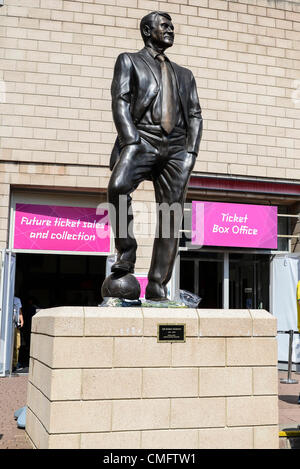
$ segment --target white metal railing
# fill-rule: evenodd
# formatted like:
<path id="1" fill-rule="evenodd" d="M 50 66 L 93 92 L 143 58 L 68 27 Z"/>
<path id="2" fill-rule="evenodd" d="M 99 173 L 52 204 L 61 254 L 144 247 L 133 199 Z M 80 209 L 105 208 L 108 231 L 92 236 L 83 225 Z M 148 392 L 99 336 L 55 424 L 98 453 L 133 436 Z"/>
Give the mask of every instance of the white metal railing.
<path id="1" fill-rule="evenodd" d="M 3 331 L 3 327 L 5 326 L 4 319 L 3 302 L 4 282 L 4 278 L 5 272 L 4 274 L 5 254 L 5 249 L 2 249 L 1 252 L 0 276 L 0 367 L 1 367 L 2 364 L 2 369 L 0 368 L 0 376 L 4 376 L 5 374 L 5 364 L 4 359 L 5 351 L 4 353 L 5 347 L 5 341 L 4 339 L 5 335 Z"/>
<path id="2" fill-rule="evenodd" d="M 3 249 L 1 252 L 1 268 L 0 291 L 0 367 L 0 377 L 6 376 L 7 372 L 11 373 L 12 363 L 12 358 L 14 342 L 13 310 L 14 278 L 14 268 L 12 271 L 12 256 L 15 256 L 10 249 Z"/>

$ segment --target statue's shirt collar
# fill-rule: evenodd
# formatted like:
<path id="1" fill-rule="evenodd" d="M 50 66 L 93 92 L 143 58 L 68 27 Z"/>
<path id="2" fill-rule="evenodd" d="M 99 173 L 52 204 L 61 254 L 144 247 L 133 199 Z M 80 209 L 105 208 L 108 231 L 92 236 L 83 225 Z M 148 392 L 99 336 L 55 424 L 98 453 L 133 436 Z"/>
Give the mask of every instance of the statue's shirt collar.
<path id="1" fill-rule="evenodd" d="M 162 54 L 163 55 L 164 55 L 165 59 L 168 60 L 169 60 L 167 56 L 166 55 L 157 51 L 151 47 L 150 46 L 146 46 L 146 50 L 150 53 L 153 58 L 156 59 L 157 56 Z"/>

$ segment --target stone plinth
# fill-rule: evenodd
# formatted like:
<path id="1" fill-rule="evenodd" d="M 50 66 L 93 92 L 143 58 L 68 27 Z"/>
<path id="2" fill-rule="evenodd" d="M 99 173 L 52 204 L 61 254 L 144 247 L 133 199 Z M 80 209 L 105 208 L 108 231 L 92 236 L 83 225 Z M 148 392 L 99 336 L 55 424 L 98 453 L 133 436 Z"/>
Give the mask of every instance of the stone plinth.
<path id="1" fill-rule="evenodd" d="M 32 320 L 31 356 L 28 391 L 26 431 L 36 448 L 72 448 L 76 449 L 103 448 L 162 448 L 244 448 L 278 448 L 278 411 L 276 319 L 264 310 L 197 310 L 191 309 L 62 307 L 40 311 Z M 157 341 L 157 327 L 159 323 L 186 323 L 186 343 L 162 343 Z"/>

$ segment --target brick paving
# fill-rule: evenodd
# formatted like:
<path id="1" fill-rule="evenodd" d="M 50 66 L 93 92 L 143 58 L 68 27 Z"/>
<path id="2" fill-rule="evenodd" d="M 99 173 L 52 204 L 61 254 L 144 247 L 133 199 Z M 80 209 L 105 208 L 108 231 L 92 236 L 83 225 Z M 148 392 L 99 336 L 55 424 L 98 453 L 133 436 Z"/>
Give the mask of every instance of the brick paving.
<path id="1" fill-rule="evenodd" d="M 17 422 L 14 418 L 14 412 L 18 409 L 26 405 L 28 375 L 18 375 L 9 377 L 0 378 L 0 449 L 31 449 L 32 447 L 24 430 L 17 427 Z"/>
<path id="2" fill-rule="evenodd" d="M 26 404 L 28 375 L 19 375 L 5 378 L 0 378 L 0 449 L 31 449 L 32 446 L 24 430 L 17 427 L 17 423 L 14 417 L 14 412 L 18 409 Z M 281 384 L 279 379 L 287 377 L 287 372 L 283 371 L 279 371 L 278 383 L 279 395 L 278 405 L 279 411 L 279 430 L 296 429 L 300 423 L 300 407 L 298 401 L 300 390 L 300 374 L 292 373 L 292 378 L 298 380 L 298 384 Z"/>
<path id="3" fill-rule="evenodd" d="M 280 379 L 287 379 L 287 371 L 279 371 L 279 425 L 280 429 L 286 428 L 297 428 L 298 425 L 300 425 L 300 405 L 298 402 L 300 391 L 300 374 L 294 373 L 291 374 L 291 378 L 297 380 L 299 384 L 286 384 L 280 383 Z"/>

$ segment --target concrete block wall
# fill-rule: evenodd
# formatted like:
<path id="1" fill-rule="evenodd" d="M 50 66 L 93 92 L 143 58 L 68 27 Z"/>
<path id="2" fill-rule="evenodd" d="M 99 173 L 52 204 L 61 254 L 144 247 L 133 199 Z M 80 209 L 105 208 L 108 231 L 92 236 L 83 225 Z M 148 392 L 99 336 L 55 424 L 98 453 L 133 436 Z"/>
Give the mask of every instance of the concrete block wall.
<path id="1" fill-rule="evenodd" d="M 66 307 L 40 311 L 33 319 L 30 368 L 28 391 L 26 431 L 36 448 L 162 448 L 278 448 L 278 409 L 276 319 L 264 310 L 210 310 L 142 308 L 82 308 Z M 186 323 L 186 343 L 157 343 L 157 327 L 159 323 Z"/>
<path id="2" fill-rule="evenodd" d="M 300 132 L 299 99 L 300 65 L 299 54 L 300 6 L 297 2 L 268 0 L 75 0 L 5 0 L 5 5 L 0 10 L 0 206 L 0 248 L 6 247 L 9 209 L 9 197 L 12 187 L 23 185 L 41 187 L 47 189 L 106 190 L 110 172 L 108 168 L 109 155 L 116 135 L 111 113 L 110 86 L 116 57 L 123 51 L 136 51 L 143 47 L 138 25 L 142 16 L 155 9 L 167 11 L 172 15 L 176 33 L 175 45 L 169 52 L 169 57 L 178 63 L 191 69 L 195 75 L 204 119 L 204 133 L 195 173 L 300 180 Z M 149 269 L 149 237 L 138 252 L 138 272 Z M 143 201 L 153 200 L 152 184 L 145 181 L 135 193 L 134 200 Z"/>

